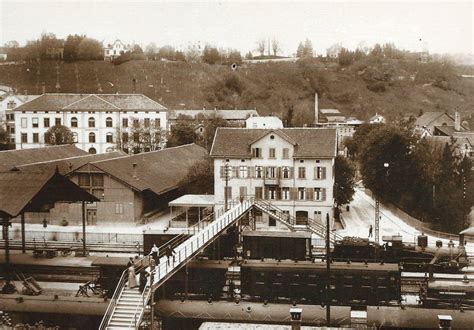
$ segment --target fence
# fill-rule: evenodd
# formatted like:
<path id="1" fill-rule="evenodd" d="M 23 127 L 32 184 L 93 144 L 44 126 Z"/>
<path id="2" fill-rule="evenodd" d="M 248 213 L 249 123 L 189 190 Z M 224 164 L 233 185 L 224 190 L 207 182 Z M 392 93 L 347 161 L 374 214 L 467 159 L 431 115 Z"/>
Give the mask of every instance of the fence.
<path id="1" fill-rule="evenodd" d="M 66 232 L 42 230 L 25 230 L 25 240 L 47 241 L 70 242 L 78 242 L 83 238 L 82 231 L 76 231 Z M 86 232 L 86 241 L 92 243 L 136 243 L 143 244 L 143 234 L 117 233 L 98 233 Z M 10 239 L 21 239 L 21 232 L 20 228 L 14 228 L 9 231 Z"/>

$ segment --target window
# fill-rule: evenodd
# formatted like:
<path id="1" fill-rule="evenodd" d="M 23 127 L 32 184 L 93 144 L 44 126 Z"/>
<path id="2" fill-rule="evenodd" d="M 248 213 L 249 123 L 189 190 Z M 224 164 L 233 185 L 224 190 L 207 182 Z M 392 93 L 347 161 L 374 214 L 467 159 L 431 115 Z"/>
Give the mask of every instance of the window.
<path id="1" fill-rule="evenodd" d="M 34 128 L 38 128 L 39 126 L 39 119 L 37 117 L 33 117 L 35 118 L 32 118 L 32 127 Z"/>
<path id="2" fill-rule="evenodd" d="M 281 175 L 283 179 L 289 179 L 290 177 L 290 168 L 288 167 L 282 167 L 282 175 Z"/>
<path id="3" fill-rule="evenodd" d="M 298 200 L 305 200 L 305 188 L 303 187 L 299 187 L 298 190 Z"/>
<path id="4" fill-rule="evenodd" d="M 89 132 L 89 143 L 94 143 L 96 142 L 96 138 L 95 133 L 91 132 L 90 134 Z"/>
<path id="5" fill-rule="evenodd" d="M 123 143 L 127 143 L 128 141 L 128 134 L 127 132 L 123 132 L 122 135 L 122 141 Z"/>
<path id="6" fill-rule="evenodd" d="M 89 117 L 88 122 L 88 127 L 92 127 L 91 128 L 95 127 L 95 119 L 93 117 Z"/>
<path id="7" fill-rule="evenodd" d="M 14 109 L 16 107 L 16 103 L 13 101 L 9 101 L 7 104 L 7 109 Z"/>
<path id="8" fill-rule="evenodd" d="M 71 120 L 71 127 L 76 127 L 77 129 L 78 125 L 78 121 L 76 117 L 72 117 Z"/>
<path id="9" fill-rule="evenodd" d="M 150 119 L 149 118 L 145 118 L 144 121 L 144 126 L 148 128 L 149 126 L 150 128 Z"/>
<path id="10" fill-rule="evenodd" d="M 255 169 L 255 177 L 258 178 L 263 178 L 263 167 L 261 166 L 256 166 Z"/>
<path id="11" fill-rule="evenodd" d="M 95 148 L 91 147 L 92 148 L 89 148 L 88 152 L 91 154 L 96 154 L 97 152 Z"/>
<path id="12" fill-rule="evenodd" d="M 78 133 L 74 132 L 72 133 L 73 137 L 73 142 L 76 143 L 78 142 Z"/>
<path id="13" fill-rule="evenodd" d="M 266 170 L 266 178 L 273 179 L 277 177 L 276 174 L 277 172 L 276 167 L 267 167 Z"/>
<path id="14" fill-rule="evenodd" d="M 27 118 L 21 118 L 21 128 L 27 128 Z"/>
<path id="15" fill-rule="evenodd" d="M 157 127 L 157 128 L 161 127 L 161 122 L 159 118 L 155 119 L 155 127 Z"/>
<path id="16" fill-rule="evenodd" d="M 126 128 L 127 126 L 128 128 L 128 118 L 123 118 L 122 121 L 122 126 Z"/>
<path id="17" fill-rule="evenodd" d="M 298 167 L 298 178 L 301 179 L 305 179 L 306 177 L 306 168 L 304 167 Z"/>
<path id="18" fill-rule="evenodd" d="M 325 201 L 326 197 L 326 189 L 324 188 L 314 188 L 314 199 L 318 201 Z"/>
<path id="19" fill-rule="evenodd" d="M 123 204 L 121 203 L 116 203 L 115 206 L 115 213 L 118 214 L 123 214 Z"/>
<path id="20" fill-rule="evenodd" d="M 90 185 L 90 179 L 89 174 L 85 173 L 79 173 L 78 176 L 78 183 L 80 187 L 89 187 Z"/>
<path id="21" fill-rule="evenodd" d="M 289 149 L 287 148 L 283 148 L 283 157 L 281 158 L 285 159 L 289 159 Z"/>
<path id="22" fill-rule="evenodd" d="M 138 119 L 134 119 L 133 122 L 133 126 L 134 128 L 138 128 L 139 126 L 139 120 Z"/>
<path id="23" fill-rule="evenodd" d="M 262 149 L 260 148 L 253 148 L 252 151 L 253 157 L 256 158 L 262 158 Z"/>
<path id="24" fill-rule="evenodd" d="M 103 174 L 93 174 L 91 175 L 92 179 L 92 186 L 97 187 L 103 187 L 104 185 L 104 178 Z"/>
<path id="25" fill-rule="evenodd" d="M 106 120 L 106 127 L 113 127 L 113 121 L 111 117 L 107 117 Z"/>
<path id="26" fill-rule="evenodd" d="M 277 198 L 277 191 L 276 187 L 269 187 L 268 190 L 268 199 L 272 200 L 276 200 Z"/>
<path id="27" fill-rule="evenodd" d="M 113 134 L 109 132 L 109 133 L 106 134 L 106 142 L 109 143 L 113 143 Z"/>
<path id="28" fill-rule="evenodd" d="M 10 128 L 10 134 L 15 134 L 15 128 L 16 127 L 12 126 Z"/>
<path id="29" fill-rule="evenodd" d="M 232 198 L 232 187 L 226 187 L 224 188 L 225 198 L 230 199 Z"/>
<path id="30" fill-rule="evenodd" d="M 39 134 L 37 133 L 33 133 L 33 143 L 39 143 Z"/>
<path id="31" fill-rule="evenodd" d="M 44 126 L 45 128 L 49 128 L 50 126 L 50 119 L 48 118 L 44 118 Z"/>
<path id="32" fill-rule="evenodd" d="M 13 113 L 12 114 L 8 114 L 7 112 L 6 117 L 7 121 L 14 121 L 14 117 L 15 117 Z"/>
<path id="33" fill-rule="evenodd" d="M 27 133 L 21 133 L 21 143 L 28 143 L 28 140 Z"/>
<path id="34" fill-rule="evenodd" d="M 290 198 L 290 188 L 288 187 L 282 187 L 281 192 L 281 199 L 284 200 L 289 200 Z"/>
<path id="35" fill-rule="evenodd" d="M 134 132 L 133 135 L 133 141 L 137 143 L 139 142 L 139 132 Z"/>
<path id="36" fill-rule="evenodd" d="M 320 224 L 322 219 L 321 211 L 314 211 L 314 220 L 318 221 Z"/>
<path id="37" fill-rule="evenodd" d="M 55 126 L 61 126 L 61 118 L 55 118 Z"/>
<path id="38" fill-rule="evenodd" d="M 239 178 L 247 178 L 248 176 L 248 171 L 247 166 L 239 166 Z"/>
<path id="39" fill-rule="evenodd" d="M 241 197 L 245 197 L 247 194 L 247 187 L 245 186 L 240 186 L 239 193 L 240 193 L 239 196 Z"/>
<path id="40" fill-rule="evenodd" d="M 263 188 L 261 187 L 255 187 L 255 198 L 260 199 L 262 199 L 263 195 L 262 197 L 263 193 Z"/>
<path id="41" fill-rule="evenodd" d="M 321 167 L 317 166 L 319 167 L 315 167 L 315 179 L 325 179 L 326 177 L 326 169 L 325 167 Z"/>
<path id="42" fill-rule="evenodd" d="M 270 148 L 269 151 L 269 158 L 275 158 L 276 152 L 275 153 L 275 148 Z"/>

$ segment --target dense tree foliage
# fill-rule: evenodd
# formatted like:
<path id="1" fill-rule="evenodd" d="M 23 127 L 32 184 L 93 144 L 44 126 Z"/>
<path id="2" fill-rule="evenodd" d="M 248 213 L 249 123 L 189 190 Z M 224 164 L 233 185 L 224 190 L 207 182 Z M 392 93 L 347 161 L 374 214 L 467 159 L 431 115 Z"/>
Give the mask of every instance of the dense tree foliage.
<path id="1" fill-rule="evenodd" d="M 71 131 L 68 127 L 61 125 L 57 125 L 53 126 L 46 132 L 44 136 L 45 144 L 50 145 L 59 145 L 70 144 L 74 143 L 74 139 L 73 135 Z"/>
<path id="2" fill-rule="evenodd" d="M 214 169 L 213 160 L 211 157 L 207 157 L 190 168 L 184 180 L 180 184 L 183 194 L 214 194 Z"/>
<path id="3" fill-rule="evenodd" d="M 172 126 L 171 131 L 168 138 L 167 145 L 168 147 L 172 147 L 196 142 L 198 138 L 195 129 L 196 129 L 194 121 L 184 120 L 178 120 L 176 124 Z"/>
<path id="4" fill-rule="evenodd" d="M 458 150 L 451 144 L 442 145 L 430 140 L 420 139 L 407 130 L 392 126 L 385 125 L 367 126 L 362 125 L 358 130 L 353 139 L 346 144 L 354 157 L 359 161 L 361 174 L 366 187 L 381 199 L 395 204 L 410 214 L 425 221 L 433 224 L 439 229 L 452 232 L 459 232 L 465 225 L 464 218 L 474 203 L 474 199 L 469 198 L 472 172 L 470 169 L 472 165 L 468 158 L 462 158 Z M 466 182 L 466 198 L 463 198 L 463 183 Z"/>
<path id="5" fill-rule="evenodd" d="M 355 169 L 353 165 L 348 158 L 341 156 L 337 156 L 335 160 L 335 202 L 337 207 L 351 202 L 355 191 L 354 187 L 355 185 Z"/>

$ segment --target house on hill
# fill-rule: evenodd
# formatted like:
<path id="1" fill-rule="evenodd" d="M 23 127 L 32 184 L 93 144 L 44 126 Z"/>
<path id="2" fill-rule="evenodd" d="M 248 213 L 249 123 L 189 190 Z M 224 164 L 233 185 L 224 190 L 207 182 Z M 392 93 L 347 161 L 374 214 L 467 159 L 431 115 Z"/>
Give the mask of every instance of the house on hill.
<path id="1" fill-rule="evenodd" d="M 104 47 L 104 60 L 107 61 L 112 61 L 122 55 L 126 53 L 131 51 L 132 49 L 131 45 L 125 44 L 120 40 L 116 39 L 114 42 L 106 44 Z"/>
<path id="2" fill-rule="evenodd" d="M 97 160 L 93 159 L 69 172 L 67 176 L 70 180 L 86 191 L 98 198 L 98 202 L 87 205 L 86 216 L 88 225 L 95 225 L 99 222 L 109 224 L 132 224 L 144 222 L 155 213 L 163 209 L 167 209 L 168 202 L 179 196 L 179 190 L 183 181 L 186 177 L 189 169 L 209 155 L 205 149 L 194 144 L 190 144 L 166 149 L 133 155 L 120 156 L 108 159 Z M 56 203 L 48 214 L 25 214 L 28 223 L 40 223 L 45 219 L 52 224 L 60 224 L 64 218 L 71 224 L 78 225 L 82 222 L 81 211 L 79 205 L 63 203 Z M 67 163 L 59 164 L 60 169 L 67 165 L 68 160 L 64 160 Z M 33 168 L 20 169 L 27 172 Z"/>
<path id="3" fill-rule="evenodd" d="M 64 125 L 70 129 L 74 137 L 75 144 L 80 148 L 91 153 L 100 153 L 109 152 L 117 149 L 118 141 L 130 148 L 129 152 L 149 151 L 164 147 L 166 142 L 161 133 L 167 129 L 167 110 L 164 106 L 142 94 L 86 94 L 60 93 L 58 94 L 44 94 L 14 109 L 15 121 L 15 135 L 16 149 L 24 149 L 45 146 L 44 134 L 54 125 Z M 135 135 L 133 129 L 142 127 L 150 133 L 161 132 L 157 139 L 154 133 L 151 138 L 158 140 L 153 145 L 142 150 L 137 147 L 140 137 Z"/>
<path id="4" fill-rule="evenodd" d="M 385 117 L 377 113 L 375 115 L 370 118 L 369 117 L 368 123 L 373 124 L 385 124 L 386 122 L 386 121 Z"/>
<path id="5" fill-rule="evenodd" d="M 225 198 L 232 199 L 242 196 L 253 196 L 259 199 L 265 199 L 288 214 L 296 217 L 298 224 L 305 225 L 310 218 L 322 223 L 328 214 L 332 219 L 334 200 L 333 196 L 334 176 L 334 164 L 337 151 L 336 129 L 306 128 L 261 129 L 233 128 L 218 128 L 210 154 L 214 161 L 214 189 L 216 206 L 224 205 Z M 278 223 L 264 215 L 257 213 L 257 228 L 276 229 L 283 229 L 284 225 Z M 230 179 L 226 187 L 226 171 Z"/>

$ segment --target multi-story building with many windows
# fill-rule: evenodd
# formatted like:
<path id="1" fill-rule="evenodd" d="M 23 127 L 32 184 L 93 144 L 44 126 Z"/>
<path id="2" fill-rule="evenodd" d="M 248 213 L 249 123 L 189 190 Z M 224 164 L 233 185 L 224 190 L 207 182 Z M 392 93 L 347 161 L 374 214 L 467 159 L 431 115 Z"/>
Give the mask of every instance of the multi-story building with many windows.
<path id="1" fill-rule="evenodd" d="M 275 206 L 295 217 L 300 225 L 305 225 L 308 218 L 322 222 L 328 213 L 332 219 L 333 208 L 334 164 L 337 151 L 336 134 L 336 129 L 300 128 L 264 129 L 218 128 L 211 151 L 211 156 L 214 160 L 214 189 L 216 204 L 222 206 L 225 202 L 225 196 L 230 199 L 245 195 L 268 200 Z M 276 227 L 281 226 L 270 218 L 261 217 L 257 222 L 257 226 L 264 227 Z M 226 187 L 226 174 L 229 179 Z"/>
<path id="2" fill-rule="evenodd" d="M 44 94 L 14 109 L 15 121 L 15 137 L 16 149 L 37 148 L 45 145 L 44 135 L 53 125 L 62 125 L 67 127 L 72 131 L 76 146 L 91 153 L 101 153 L 111 151 L 117 148 L 117 139 L 122 146 L 125 141 L 140 139 L 128 128 L 143 127 L 145 132 L 149 127 L 152 132 L 166 130 L 167 124 L 167 110 L 164 106 L 141 94 Z M 160 145 L 164 146 L 165 141 L 161 140 Z M 151 151 L 155 148 L 141 151 Z"/>

